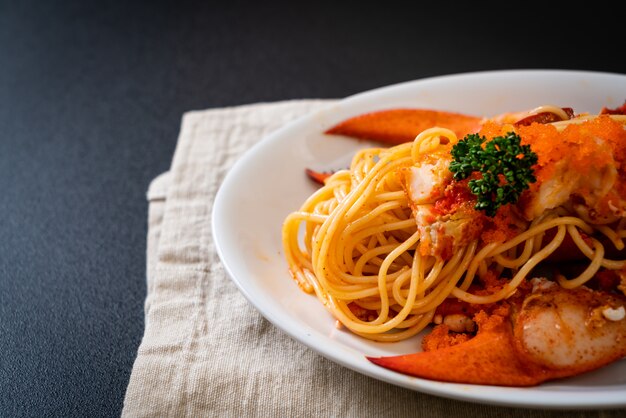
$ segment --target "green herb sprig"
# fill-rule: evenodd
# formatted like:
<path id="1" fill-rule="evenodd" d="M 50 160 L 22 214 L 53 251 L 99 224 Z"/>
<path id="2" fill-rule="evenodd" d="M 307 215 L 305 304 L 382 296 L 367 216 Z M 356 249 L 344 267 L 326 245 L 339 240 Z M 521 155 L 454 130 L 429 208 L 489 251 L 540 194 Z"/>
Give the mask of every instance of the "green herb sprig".
<path id="1" fill-rule="evenodd" d="M 475 209 L 484 211 L 487 216 L 494 217 L 499 207 L 506 204 L 517 202 L 522 192 L 528 188 L 530 183 L 536 182 L 532 167 L 537 161 L 537 155 L 531 150 L 529 145 L 521 145 L 521 138 L 512 131 L 503 136 L 495 137 L 487 142 L 486 137 L 475 134 L 469 134 L 452 147 L 451 153 L 453 160 L 449 166 L 449 170 L 453 173 L 456 180 L 462 180 L 468 178 L 475 172 L 480 173 L 480 178 L 471 179 L 468 184 L 470 190 L 477 198 Z"/>

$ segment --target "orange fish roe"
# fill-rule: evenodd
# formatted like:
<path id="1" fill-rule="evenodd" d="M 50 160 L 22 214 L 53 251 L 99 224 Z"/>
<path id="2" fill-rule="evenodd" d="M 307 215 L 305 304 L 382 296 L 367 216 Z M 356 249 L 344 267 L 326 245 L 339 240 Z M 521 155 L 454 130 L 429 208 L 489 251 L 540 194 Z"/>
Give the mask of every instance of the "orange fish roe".
<path id="1" fill-rule="evenodd" d="M 481 128 L 481 130 L 477 133 L 481 136 L 491 139 L 497 136 L 500 136 L 511 130 L 511 125 L 505 124 L 505 125 L 490 121 L 487 121 Z"/>
<path id="2" fill-rule="evenodd" d="M 538 156 L 538 161 L 535 172 L 539 184 L 550 178 L 554 171 L 554 164 L 566 158 L 572 169 L 584 175 L 590 172 L 591 168 L 599 168 L 615 162 L 618 169 L 626 155 L 626 132 L 622 124 L 613 120 L 607 116 L 601 116 L 595 119 L 578 124 L 570 124 L 560 132 L 551 124 L 533 124 L 529 126 L 519 126 L 518 132 L 522 139 L 522 144 L 529 144 L 531 148 Z"/>
<path id="3" fill-rule="evenodd" d="M 516 213 L 513 206 L 509 204 L 500 207 L 495 217 L 492 218 L 484 217 L 484 229 L 481 235 L 482 241 L 486 243 L 503 242 L 516 236 L 526 227 L 525 223 Z"/>
<path id="4" fill-rule="evenodd" d="M 471 338 L 471 335 L 463 333 L 452 333 L 446 325 L 442 324 L 434 327 L 432 332 L 425 336 L 422 341 L 422 348 L 425 352 L 438 350 L 460 344 L 467 341 Z"/>

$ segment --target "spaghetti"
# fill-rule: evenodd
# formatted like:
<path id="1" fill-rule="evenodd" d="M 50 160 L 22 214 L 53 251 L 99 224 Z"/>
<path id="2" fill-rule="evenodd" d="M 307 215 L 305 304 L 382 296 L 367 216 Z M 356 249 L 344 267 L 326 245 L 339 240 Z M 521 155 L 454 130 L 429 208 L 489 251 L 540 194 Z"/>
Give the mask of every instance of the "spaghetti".
<path id="1" fill-rule="evenodd" d="M 535 268 L 572 242 L 588 264 L 573 278 L 558 273 L 554 279 L 564 288 L 576 288 L 588 282 L 601 270 L 621 270 L 626 268 L 626 259 L 608 258 L 607 244 L 612 252 L 623 249 L 626 235 L 626 187 L 620 187 L 624 174 L 622 149 L 626 149 L 625 116 L 586 116 L 543 125 L 516 126 L 501 120 L 486 121 L 480 133 L 491 136 L 514 129 L 526 143 L 538 149 L 539 161 L 535 170 L 539 181 L 524 193 L 518 204 L 502 207 L 493 219 L 474 209 L 472 197 L 467 190 L 467 183 L 453 180 L 448 169 L 451 147 L 460 140 L 451 130 L 435 127 L 422 132 L 411 142 L 387 148 L 369 148 L 356 152 L 349 169 L 336 172 L 294 212 L 288 215 L 283 224 L 283 245 L 291 274 L 303 291 L 315 294 L 338 321 L 353 332 L 365 338 L 378 341 L 399 341 L 417 334 L 433 321 L 437 307 L 450 297 L 474 304 L 489 304 L 507 299 L 532 273 Z M 571 170 L 580 170 L 580 159 L 590 157 L 579 152 L 597 152 L 588 142 L 583 148 L 582 141 L 592 141 L 607 154 L 596 166 L 586 168 L 573 181 L 570 176 Z M 499 287 L 485 291 L 485 282 L 489 275 L 501 278 Z M 564 193 L 561 182 L 570 180 L 574 183 Z M 568 117 L 559 107 L 555 109 L 560 120 Z M 546 137 L 551 140 L 554 146 L 545 145 Z M 592 187 L 594 181 L 606 187 Z"/>

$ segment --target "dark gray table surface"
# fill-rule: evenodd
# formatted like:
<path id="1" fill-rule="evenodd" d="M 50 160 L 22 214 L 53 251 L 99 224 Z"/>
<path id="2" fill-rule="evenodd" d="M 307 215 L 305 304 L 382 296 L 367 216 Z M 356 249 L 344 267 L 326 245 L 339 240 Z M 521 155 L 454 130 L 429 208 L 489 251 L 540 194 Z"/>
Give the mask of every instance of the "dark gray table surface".
<path id="1" fill-rule="evenodd" d="M 502 10 L 482 10 L 473 3 L 459 9 L 451 4 L 408 7 L 392 4 L 326 6 L 316 2 L 293 3 L 68 1 L 12 2 L 0 0 L 0 416 L 119 416 L 130 373 L 143 330 L 143 304 L 145 296 L 146 190 L 151 179 L 169 168 L 182 114 L 188 110 L 299 98 L 338 98 L 381 86 L 431 76 L 471 71 L 522 68 L 550 68 L 623 72 L 623 21 L 619 13 L 590 6 L 570 17 L 561 13 L 551 16 L 538 7 L 506 4 Z"/>

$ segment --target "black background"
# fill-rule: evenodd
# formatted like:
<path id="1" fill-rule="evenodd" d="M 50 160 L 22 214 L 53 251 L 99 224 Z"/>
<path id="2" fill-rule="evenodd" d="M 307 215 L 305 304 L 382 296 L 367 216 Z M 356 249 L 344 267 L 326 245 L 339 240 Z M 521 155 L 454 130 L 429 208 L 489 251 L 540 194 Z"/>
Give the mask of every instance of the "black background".
<path id="1" fill-rule="evenodd" d="M 542 7 L 524 3 L 502 4 L 500 9 L 482 8 L 472 2 L 460 8 L 450 3 L 435 7 L 413 2 L 413 8 L 392 2 L 363 5 L 309 3 L 229 2 L 14 2 L 0 1 L 0 416 L 119 416 L 133 361 L 142 336 L 145 283 L 146 190 L 151 179 L 169 168 L 183 112 L 190 110 L 298 98 L 338 98 L 381 86 L 431 76 L 481 70 L 537 68 L 594 70 L 624 73 L 623 21 L 618 12 L 588 4 L 583 11 L 561 10 L 553 16 Z"/>

